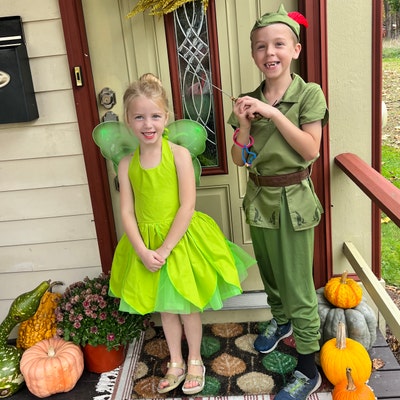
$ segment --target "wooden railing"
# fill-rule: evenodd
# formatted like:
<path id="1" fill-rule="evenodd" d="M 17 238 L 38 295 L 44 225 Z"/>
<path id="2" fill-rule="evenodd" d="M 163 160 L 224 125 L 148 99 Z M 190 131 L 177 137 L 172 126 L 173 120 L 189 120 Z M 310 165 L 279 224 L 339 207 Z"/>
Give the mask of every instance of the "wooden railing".
<path id="1" fill-rule="evenodd" d="M 344 153 L 335 157 L 335 162 L 380 209 L 385 212 L 398 227 L 400 227 L 400 190 L 370 166 L 357 156 L 351 153 Z M 380 282 L 355 247 L 351 242 L 345 242 L 343 246 L 343 252 L 368 292 L 372 300 L 375 304 L 390 328 L 395 337 L 400 338 L 400 311 L 394 303 Z"/>

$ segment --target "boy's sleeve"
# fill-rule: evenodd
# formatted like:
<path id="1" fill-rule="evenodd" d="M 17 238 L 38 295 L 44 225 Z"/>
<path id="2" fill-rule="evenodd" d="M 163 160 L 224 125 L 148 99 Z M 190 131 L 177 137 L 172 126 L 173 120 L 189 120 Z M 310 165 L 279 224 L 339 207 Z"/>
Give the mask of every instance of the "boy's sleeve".
<path id="1" fill-rule="evenodd" d="M 323 126 L 326 124 L 329 118 L 329 113 L 327 107 L 326 100 L 323 92 L 319 85 L 313 83 L 307 85 L 307 88 L 304 92 L 301 102 L 299 120 L 300 118 L 300 125 L 317 121 L 321 121 Z"/>
<path id="2" fill-rule="evenodd" d="M 236 116 L 232 111 L 231 114 L 228 119 L 227 122 L 227 123 L 233 127 L 233 129 L 235 129 L 239 126 L 238 121 Z"/>

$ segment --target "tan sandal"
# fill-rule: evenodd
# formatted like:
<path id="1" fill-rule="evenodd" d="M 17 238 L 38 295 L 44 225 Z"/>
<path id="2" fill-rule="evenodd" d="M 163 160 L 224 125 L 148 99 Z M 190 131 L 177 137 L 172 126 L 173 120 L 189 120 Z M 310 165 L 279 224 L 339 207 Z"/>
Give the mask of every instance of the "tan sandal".
<path id="1" fill-rule="evenodd" d="M 170 368 L 177 368 L 182 369 L 183 373 L 181 375 L 167 374 L 161 379 L 159 384 L 157 388 L 158 393 L 163 394 L 161 393 L 166 393 L 174 389 L 180 385 L 182 383 L 186 376 L 186 366 L 184 362 L 180 363 L 172 362 L 168 362 L 167 366 L 168 370 Z M 160 387 L 160 383 L 163 381 L 167 381 L 168 382 L 168 386 L 162 387 Z"/>
<path id="2" fill-rule="evenodd" d="M 205 375 L 206 369 L 202 361 L 200 360 L 189 360 L 188 363 L 190 365 L 202 366 L 203 370 L 203 374 L 201 375 L 196 375 L 188 374 L 187 373 L 185 382 L 182 388 L 183 393 L 191 395 L 192 394 L 196 394 L 200 392 L 204 389 L 205 381 Z M 194 381 L 198 383 L 198 385 L 193 387 L 187 388 L 184 386 L 186 382 L 191 382 L 189 381 Z"/>

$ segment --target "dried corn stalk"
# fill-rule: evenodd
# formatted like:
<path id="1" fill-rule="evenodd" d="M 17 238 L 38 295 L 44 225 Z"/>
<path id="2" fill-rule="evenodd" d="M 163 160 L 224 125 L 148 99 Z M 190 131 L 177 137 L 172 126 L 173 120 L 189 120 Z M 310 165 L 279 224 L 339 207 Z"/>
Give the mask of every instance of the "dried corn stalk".
<path id="1" fill-rule="evenodd" d="M 184 4 L 190 1 L 195 1 L 193 0 L 139 0 L 137 4 L 127 15 L 128 19 L 140 13 L 150 9 L 149 15 L 156 15 L 160 16 L 172 12 Z M 201 0 L 203 4 L 204 12 L 206 12 L 208 5 L 209 0 Z"/>

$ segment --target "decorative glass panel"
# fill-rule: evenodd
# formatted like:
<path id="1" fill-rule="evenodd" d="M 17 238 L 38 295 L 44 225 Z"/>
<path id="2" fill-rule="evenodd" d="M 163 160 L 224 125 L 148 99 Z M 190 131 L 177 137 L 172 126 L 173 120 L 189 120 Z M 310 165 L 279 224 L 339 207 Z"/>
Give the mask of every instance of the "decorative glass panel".
<path id="1" fill-rule="evenodd" d="M 192 119 L 202 124 L 207 129 L 207 137 L 206 150 L 199 158 L 203 167 L 215 167 L 220 165 L 218 147 L 217 130 L 215 116 L 215 98 L 213 93 L 212 78 L 212 72 L 208 23 L 202 2 L 198 1 L 188 2 L 174 11 L 174 21 L 176 49 L 178 60 L 178 70 L 182 111 L 183 118 Z"/>

